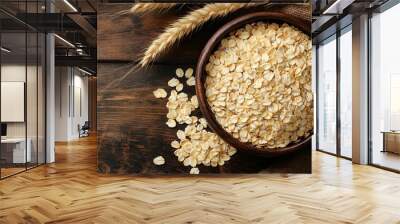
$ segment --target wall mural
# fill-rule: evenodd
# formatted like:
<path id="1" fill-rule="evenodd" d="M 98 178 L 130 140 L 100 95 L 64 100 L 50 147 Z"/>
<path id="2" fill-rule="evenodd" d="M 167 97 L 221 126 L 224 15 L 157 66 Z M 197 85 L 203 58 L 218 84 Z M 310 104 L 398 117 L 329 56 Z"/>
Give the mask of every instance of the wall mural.
<path id="1" fill-rule="evenodd" d="M 100 4 L 98 18 L 98 97 L 97 101 L 98 121 L 98 171 L 103 173 L 142 174 L 205 174 L 228 173 L 311 173 L 311 139 L 313 124 L 313 103 L 311 83 L 311 10 L 309 5 L 291 5 L 224 3 L 203 4 L 139 3 L 133 6 L 129 4 Z"/>

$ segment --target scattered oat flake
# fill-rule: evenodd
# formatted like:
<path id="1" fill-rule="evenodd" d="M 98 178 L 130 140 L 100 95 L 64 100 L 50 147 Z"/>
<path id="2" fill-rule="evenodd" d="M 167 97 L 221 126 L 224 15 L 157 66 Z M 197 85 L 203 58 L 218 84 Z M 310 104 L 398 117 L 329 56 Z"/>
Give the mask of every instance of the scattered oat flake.
<path id="1" fill-rule="evenodd" d="M 194 72 L 192 68 L 188 68 L 185 72 L 185 77 L 188 78 L 192 77 L 193 73 Z"/>
<path id="2" fill-rule="evenodd" d="M 182 68 L 177 68 L 176 71 L 176 76 L 180 78 L 184 76 L 185 73 L 184 72 Z"/>
<path id="3" fill-rule="evenodd" d="M 181 91 L 183 90 L 183 85 L 184 84 L 180 83 L 176 86 L 176 91 L 180 92 Z"/>
<path id="4" fill-rule="evenodd" d="M 171 147 L 172 147 L 176 149 L 180 147 L 180 143 L 177 141 L 175 140 L 171 142 Z"/>
<path id="5" fill-rule="evenodd" d="M 170 79 L 168 82 L 168 86 L 173 87 L 175 87 L 180 83 L 178 79 L 174 78 Z"/>
<path id="6" fill-rule="evenodd" d="M 153 159 L 153 163 L 158 166 L 165 164 L 165 160 L 162 156 L 158 156 Z"/>
<path id="7" fill-rule="evenodd" d="M 156 89 L 158 90 L 153 91 L 153 95 L 157 98 L 165 98 L 167 97 L 167 93 L 164 89 L 160 88 Z"/>
<path id="8" fill-rule="evenodd" d="M 191 167 L 190 174 L 193 175 L 198 175 L 200 172 L 198 168 L 197 167 L 193 167 L 192 169 Z"/>
<path id="9" fill-rule="evenodd" d="M 180 140 L 184 140 L 186 138 L 185 133 L 184 131 L 180 130 L 177 131 L 177 136 Z"/>
<path id="10" fill-rule="evenodd" d="M 189 86 L 194 86 L 195 84 L 195 80 L 194 76 L 190 77 L 186 82 L 186 84 Z"/>
<path id="11" fill-rule="evenodd" d="M 199 174 L 199 169 L 194 167 L 200 164 L 214 167 L 221 166 L 233 156 L 236 152 L 236 150 L 225 142 L 218 136 L 216 134 L 206 130 L 207 123 L 204 118 L 201 120 L 195 116 L 193 114 L 199 106 L 197 96 L 189 96 L 187 93 L 183 92 L 183 85 L 177 78 L 173 78 L 167 82 L 170 87 L 175 87 L 175 89 L 171 90 L 166 106 L 168 110 L 167 116 L 168 120 L 166 123 L 169 127 L 174 127 L 178 124 L 185 125 L 184 130 L 178 130 L 177 135 L 178 139 L 171 142 L 171 146 L 173 149 L 178 161 L 182 163 L 186 166 L 190 166 L 195 169 L 192 170 L 192 174 Z M 193 87 L 195 84 L 195 79 L 193 75 L 193 69 L 187 69 L 184 73 L 182 69 L 178 68 L 176 72 L 177 77 L 187 77 L 186 84 Z"/>
<path id="12" fill-rule="evenodd" d="M 176 127 L 176 123 L 174 119 L 168 119 L 168 121 L 166 123 L 168 127 L 172 128 Z"/>

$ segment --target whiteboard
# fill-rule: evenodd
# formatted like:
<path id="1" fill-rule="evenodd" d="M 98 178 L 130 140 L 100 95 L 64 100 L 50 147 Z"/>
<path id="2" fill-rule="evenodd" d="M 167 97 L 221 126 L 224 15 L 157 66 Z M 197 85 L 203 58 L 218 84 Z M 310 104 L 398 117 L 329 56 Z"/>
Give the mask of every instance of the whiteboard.
<path id="1" fill-rule="evenodd" d="M 24 122 L 24 113 L 25 89 L 24 82 L 1 82 L 1 122 Z"/>

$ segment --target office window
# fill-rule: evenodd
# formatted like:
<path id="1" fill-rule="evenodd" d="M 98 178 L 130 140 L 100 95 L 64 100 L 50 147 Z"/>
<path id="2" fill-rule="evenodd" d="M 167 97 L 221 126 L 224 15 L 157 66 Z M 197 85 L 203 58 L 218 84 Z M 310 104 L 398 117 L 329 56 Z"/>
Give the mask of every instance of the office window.
<path id="1" fill-rule="evenodd" d="M 340 152 L 341 156 L 344 156 L 350 158 L 352 157 L 352 38 L 351 25 L 341 32 L 340 41 Z"/>
<path id="2" fill-rule="evenodd" d="M 399 4 L 381 13 L 375 14 L 371 19 L 372 39 L 371 54 L 371 79 L 370 118 L 371 122 L 370 129 L 372 145 L 370 157 L 373 164 L 393 169 L 400 170 L 400 105 L 399 101 L 400 91 L 400 72 L 399 59 L 400 45 L 398 40 L 400 39 L 400 32 L 394 27 L 398 27 L 398 23 L 400 20 L 400 4 Z"/>
<path id="3" fill-rule="evenodd" d="M 319 45 L 318 50 L 318 87 L 318 106 L 317 110 L 318 116 L 318 142 L 317 149 L 332 153 L 336 153 L 336 42 L 335 35 Z"/>

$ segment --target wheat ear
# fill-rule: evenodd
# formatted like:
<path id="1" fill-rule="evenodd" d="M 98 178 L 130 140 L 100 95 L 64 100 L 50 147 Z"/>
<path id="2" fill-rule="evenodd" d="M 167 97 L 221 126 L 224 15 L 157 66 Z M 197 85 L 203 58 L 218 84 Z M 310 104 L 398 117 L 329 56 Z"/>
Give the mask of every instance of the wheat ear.
<path id="1" fill-rule="evenodd" d="M 201 8 L 190 12 L 189 14 L 179 19 L 167 27 L 165 31 L 156 38 L 146 50 L 140 62 L 139 63 L 141 67 L 145 67 L 167 49 L 171 47 L 175 43 L 181 39 L 186 36 L 209 20 L 224 16 L 228 14 L 236 11 L 242 8 L 257 5 L 254 3 L 215 3 L 211 4 L 208 4 Z"/>
<path id="2" fill-rule="evenodd" d="M 130 9 L 130 13 L 135 14 L 143 14 L 145 13 L 157 11 L 158 12 L 168 10 L 177 5 L 176 3 L 137 3 L 133 5 L 134 6 Z"/>

